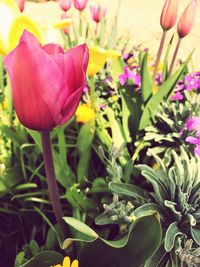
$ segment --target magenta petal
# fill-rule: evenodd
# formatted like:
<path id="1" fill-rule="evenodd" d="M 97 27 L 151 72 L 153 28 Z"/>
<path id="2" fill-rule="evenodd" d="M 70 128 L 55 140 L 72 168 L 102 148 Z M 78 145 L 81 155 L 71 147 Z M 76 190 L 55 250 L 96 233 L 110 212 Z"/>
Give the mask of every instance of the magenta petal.
<path id="1" fill-rule="evenodd" d="M 199 156 L 200 158 L 200 145 L 197 145 L 195 149 L 194 148 L 195 155 Z"/>
<path id="2" fill-rule="evenodd" d="M 195 138 L 195 137 L 190 136 L 186 138 L 186 142 L 193 144 L 195 144 L 200 145 L 200 139 L 199 138 Z"/>
<path id="3" fill-rule="evenodd" d="M 84 44 L 85 45 L 80 45 L 74 48 L 69 49 L 64 55 L 64 65 L 63 76 L 67 85 L 68 85 L 68 96 L 69 96 L 74 92 L 84 85 L 85 85 L 86 79 L 86 71 L 88 63 L 89 56 L 88 53 L 88 49 L 86 45 Z"/>
<path id="4" fill-rule="evenodd" d="M 29 128 L 41 131 L 44 130 L 50 129 L 57 125 L 61 119 L 61 109 L 66 100 L 66 86 L 61 72 L 56 63 L 52 60 L 50 56 L 44 52 L 41 48 L 30 45 L 26 43 L 22 42 L 19 46 L 10 53 L 5 59 L 5 63 L 10 76 L 12 86 L 14 105 L 18 116 L 23 125 Z"/>
<path id="5" fill-rule="evenodd" d="M 73 116 L 76 110 L 80 100 L 80 98 L 82 94 L 84 87 L 84 86 L 80 88 L 70 96 L 63 107 L 62 114 L 62 120 L 60 121 L 60 125 L 64 124 L 67 121 Z"/>
<path id="6" fill-rule="evenodd" d="M 20 39 L 19 43 L 24 42 L 31 45 L 35 46 L 40 47 L 40 43 L 38 39 L 31 33 L 26 30 L 25 29 Z"/>
<path id="7" fill-rule="evenodd" d="M 59 54 L 59 53 L 63 54 L 64 52 L 63 48 L 59 45 L 55 44 L 47 44 L 41 48 L 46 52 L 46 53 L 50 55 Z"/>

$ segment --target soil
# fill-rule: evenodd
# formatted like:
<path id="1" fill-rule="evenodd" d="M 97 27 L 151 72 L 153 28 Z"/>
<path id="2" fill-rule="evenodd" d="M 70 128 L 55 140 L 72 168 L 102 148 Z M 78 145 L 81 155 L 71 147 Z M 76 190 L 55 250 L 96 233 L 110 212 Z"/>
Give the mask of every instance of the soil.
<path id="1" fill-rule="evenodd" d="M 163 0 L 121 0 L 121 6 L 118 18 L 119 35 L 122 35 L 130 38 L 130 42 L 133 46 L 141 44 L 145 48 L 149 48 L 150 53 L 155 56 L 158 48 L 162 32 L 159 21 L 162 8 L 165 1 Z M 200 64 L 200 0 L 197 0 L 199 4 L 195 20 L 195 24 L 189 35 L 183 38 L 180 49 L 178 54 L 178 58 L 184 60 L 193 49 L 195 49 L 190 66 L 192 69 L 199 70 Z M 27 2 L 26 5 L 25 12 L 38 21 L 42 20 L 55 21 L 60 18 L 61 11 L 57 2 L 49 1 L 48 2 L 42 3 Z M 107 16 L 110 22 L 111 23 L 117 9 L 118 4 L 118 0 L 89 0 L 88 5 L 100 2 L 102 5 L 107 7 Z M 168 32 L 166 44 L 168 43 L 174 33 L 176 34 L 173 42 L 174 47 L 177 41 L 176 30 L 176 26 Z M 179 17 L 184 9 L 191 0 L 180 0 Z M 69 12 L 73 17 L 76 11 L 72 8 Z M 87 8 L 85 12 L 89 12 L 89 8 Z"/>

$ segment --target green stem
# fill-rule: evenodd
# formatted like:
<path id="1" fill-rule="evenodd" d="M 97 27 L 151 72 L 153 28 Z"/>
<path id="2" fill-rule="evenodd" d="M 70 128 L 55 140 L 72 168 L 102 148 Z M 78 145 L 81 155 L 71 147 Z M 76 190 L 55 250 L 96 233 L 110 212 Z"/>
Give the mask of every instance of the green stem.
<path id="1" fill-rule="evenodd" d="M 171 64 L 169 70 L 168 75 L 167 73 L 167 78 L 169 78 L 172 72 L 175 62 L 177 55 L 180 45 L 182 39 L 180 38 L 179 38 L 174 52 Z"/>
<path id="2" fill-rule="evenodd" d="M 44 131 L 42 132 L 41 133 L 41 138 L 42 142 L 43 154 L 45 164 L 45 168 L 49 193 L 50 199 L 55 217 L 58 224 L 63 235 L 64 235 L 65 231 L 65 224 L 62 218 L 63 214 L 59 197 L 58 188 L 55 173 L 53 158 L 51 143 L 50 136 L 50 132 L 48 131 Z"/>
<path id="3" fill-rule="evenodd" d="M 95 81 L 94 77 L 90 77 L 89 85 L 90 87 L 90 97 L 91 105 L 96 111 L 96 106 L 95 91 Z"/>
<path id="4" fill-rule="evenodd" d="M 156 60 L 154 65 L 153 80 L 154 82 L 157 74 L 158 68 L 158 67 L 160 60 L 164 44 L 167 32 L 168 31 L 163 31 L 159 47 L 157 54 Z"/>
<path id="5" fill-rule="evenodd" d="M 80 11 L 79 14 L 79 29 L 80 37 L 82 37 L 83 28 L 81 27 L 83 27 L 82 22 L 82 11 Z"/>

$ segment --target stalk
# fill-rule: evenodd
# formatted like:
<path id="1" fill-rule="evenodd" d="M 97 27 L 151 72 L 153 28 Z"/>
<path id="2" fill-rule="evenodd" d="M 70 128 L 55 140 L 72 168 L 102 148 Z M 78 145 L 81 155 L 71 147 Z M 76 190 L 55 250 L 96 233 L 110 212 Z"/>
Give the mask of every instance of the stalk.
<path id="1" fill-rule="evenodd" d="M 51 148 L 50 132 L 48 131 L 43 131 L 45 132 L 41 132 L 41 138 L 42 142 L 43 154 L 45 165 L 45 169 L 47 180 L 49 194 L 51 203 L 56 220 L 58 224 L 63 235 L 64 235 L 66 227 L 64 222 L 62 218 L 63 214 L 59 197 L 58 188 L 56 180 L 55 171 L 53 160 L 52 147 Z"/>
<path id="2" fill-rule="evenodd" d="M 181 38 L 179 38 L 174 52 L 171 64 L 169 70 L 168 75 L 167 73 L 167 78 L 171 75 L 175 62 L 177 55 L 180 45 L 181 41 Z"/>
<path id="3" fill-rule="evenodd" d="M 154 82 L 157 74 L 158 68 L 158 67 L 160 60 L 164 44 L 167 32 L 168 31 L 163 31 L 159 47 L 157 54 L 156 60 L 154 65 L 153 80 Z"/>

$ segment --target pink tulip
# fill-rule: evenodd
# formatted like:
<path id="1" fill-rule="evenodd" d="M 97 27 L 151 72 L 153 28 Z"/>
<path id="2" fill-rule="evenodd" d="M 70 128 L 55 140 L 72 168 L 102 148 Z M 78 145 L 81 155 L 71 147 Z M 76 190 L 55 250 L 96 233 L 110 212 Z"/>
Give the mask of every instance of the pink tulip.
<path id="1" fill-rule="evenodd" d="M 63 32 L 67 35 L 68 35 L 70 31 L 70 27 L 65 27 L 61 29 L 63 30 Z M 70 17 L 70 16 L 66 14 L 68 13 L 63 13 L 62 15 L 61 13 L 61 20 L 64 19 L 69 19 Z"/>
<path id="2" fill-rule="evenodd" d="M 99 4 L 99 6 L 90 6 L 90 10 L 92 15 L 93 20 L 97 23 L 99 23 L 102 17 L 105 17 L 106 13 L 106 8 L 102 8 Z"/>
<path id="3" fill-rule="evenodd" d="M 25 0 L 16 0 L 16 1 L 21 12 L 23 12 L 25 4 Z"/>
<path id="4" fill-rule="evenodd" d="M 192 0 L 188 5 L 184 11 L 178 23 L 177 28 L 177 32 L 180 38 L 182 38 L 186 36 L 191 30 L 193 26 L 196 12 L 197 8 L 197 2 L 196 0 Z"/>
<path id="5" fill-rule="evenodd" d="M 161 14 L 160 20 L 160 24 L 164 31 L 168 31 L 170 29 L 175 25 L 177 17 L 178 7 L 178 0 L 166 0 Z"/>
<path id="6" fill-rule="evenodd" d="M 82 11 L 85 9 L 87 4 L 88 0 L 74 0 L 74 6 L 77 10 Z"/>
<path id="7" fill-rule="evenodd" d="M 71 8 L 71 0 L 59 0 L 59 4 L 62 10 L 66 12 Z"/>
<path id="8" fill-rule="evenodd" d="M 86 83 L 86 71 L 88 63 L 88 49 L 86 45 L 80 45 L 71 49 L 64 53 L 63 49 L 58 45 L 54 44 L 48 44 L 42 47 L 37 39 L 32 34 L 27 31 L 24 31 L 18 46 L 10 53 L 5 57 L 5 63 L 10 77 L 13 96 L 14 106 L 19 119 L 24 126 L 28 128 L 40 131 L 47 131 L 68 121 L 74 114 L 79 103 L 80 98 Z"/>

